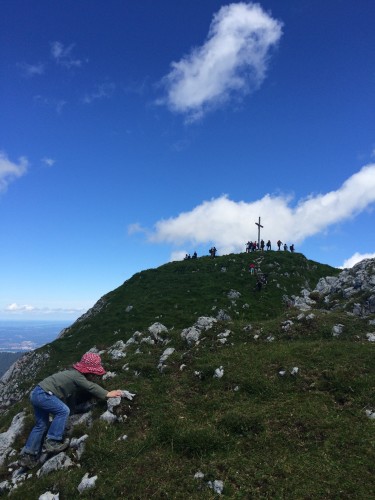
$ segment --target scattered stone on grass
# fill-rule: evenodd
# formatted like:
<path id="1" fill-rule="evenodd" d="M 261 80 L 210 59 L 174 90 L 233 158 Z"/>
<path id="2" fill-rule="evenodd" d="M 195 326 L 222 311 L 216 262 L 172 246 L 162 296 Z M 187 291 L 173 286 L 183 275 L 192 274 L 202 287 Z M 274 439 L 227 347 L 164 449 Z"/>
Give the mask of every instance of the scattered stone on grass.
<path id="1" fill-rule="evenodd" d="M 345 326 L 341 324 L 337 324 L 332 327 L 332 334 L 334 337 L 338 337 L 343 331 L 344 327 Z"/>
<path id="2" fill-rule="evenodd" d="M 202 479 L 204 478 L 204 474 L 200 471 L 199 471 L 195 473 L 194 478 L 195 479 Z"/>
<path id="3" fill-rule="evenodd" d="M 58 470 L 66 469 L 74 465 L 71 459 L 63 451 L 46 461 L 40 469 L 36 473 L 38 477 L 41 477 Z"/>
<path id="4" fill-rule="evenodd" d="M 220 368 L 215 369 L 215 372 L 213 376 L 214 378 L 218 378 L 219 379 L 223 377 L 224 373 L 224 371 L 223 366 L 218 367 Z"/>
<path id="5" fill-rule="evenodd" d="M 55 494 L 49 491 L 48 491 L 40 495 L 38 500 L 59 500 L 59 493 L 57 493 Z"/>
<path id="6" fill-rule="evenodd" d="M 97 481 L 98 476 L 94 475 L 96 476 L 89 477 L 89 473 L 86 473 L 83 477 L 80 483 L 77 488 L 79 492 L 80 493 L 81 493 L 86 490 L 91 489 L 95 487 L 96 479 Z"/>
<path id="7" fill-rule="evenodd" d="M 207 483 L 209 488 L 213 489 L 216 494 L 221 495 L 224 487 L 224 485 L 223 481 L 219 480 L 215 480 L 214 482 L 210 481 Z"/>

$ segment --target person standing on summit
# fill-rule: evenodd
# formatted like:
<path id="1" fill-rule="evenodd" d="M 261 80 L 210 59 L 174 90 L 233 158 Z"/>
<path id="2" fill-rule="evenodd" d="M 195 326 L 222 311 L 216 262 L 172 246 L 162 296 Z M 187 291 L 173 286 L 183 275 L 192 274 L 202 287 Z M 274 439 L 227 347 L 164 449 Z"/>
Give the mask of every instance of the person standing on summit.
<path id="1" fill-rule="evenodd" d="M 44 445 L 45 450 L 50 453 L 58 453 L 69 447 L 69 439 L 64 439 L 65 426 L 70 413 L 69 407 L 63 402 L 75 395 L 78 391 L 83 390 L 100 399 L 119 397 L 123 396 L 121 390 L 108 391 L 92 381 L 92 376 L 103 376 L 106 372 L 101 363 L 101 359 L 99 354 L 89 352 L 84 354 L 79 362 L 73 364 L 72 368 L 56 373 L 46 378 L 37 385 L 30 394 L 30 400 L 32 404 L 35 416 L 35 424 L 29 435 L 18 462 L 20 466 L 31 469 L 37 465 L 44 438 L 47 433 Z M 49 417 L 50 413 L 54 418 L 49 426 Z"/>

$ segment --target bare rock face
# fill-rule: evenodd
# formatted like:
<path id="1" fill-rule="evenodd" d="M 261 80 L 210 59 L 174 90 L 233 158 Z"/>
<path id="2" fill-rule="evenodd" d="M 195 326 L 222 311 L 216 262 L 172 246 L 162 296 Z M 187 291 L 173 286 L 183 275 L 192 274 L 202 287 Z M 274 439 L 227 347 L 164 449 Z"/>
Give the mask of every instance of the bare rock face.
<path id="1" fill-rule="evenodd" d="M 5 460 L 12 450 L 12 446 L 17 436 L 21 434 L 23 430 L 24 423 L 25 417 L 25 413 L 21 412 L 14 417 L 10 426 L 7 431 L 0 434 L 0 466 L 3 466 Z"/>
<path id="2" fill-rule="evenodd" d="M 290 305 L 294 306 L 301 310 L 308 310 L 316 303 L 310 297 L 311 294 L 317 294 L 323 299 L 328 308 L 337 309 L 346 309 L 351 313 L 360 317 L 366 317 L 375 313 L 375 259 L 364 259 L 352 268 L 343 270 L 338 277 L 329 277 L 321 278 L 313 291 L 301 290 L 301 296 L 288 298 Z"/>
<path id="3" fill-rule="evenodd" d="M 21 389 L 20 387 L 22 382 L 26 381 L 35 380 L 36 374 L 44 364 L 49 357 L 48 352 L 39 353 L 41 352 L 32 351 L 23 355 L 14 363 L 0 379 L 0 413 L 2 413 L 14 403 L 22 399 L 31 387 Z"/>

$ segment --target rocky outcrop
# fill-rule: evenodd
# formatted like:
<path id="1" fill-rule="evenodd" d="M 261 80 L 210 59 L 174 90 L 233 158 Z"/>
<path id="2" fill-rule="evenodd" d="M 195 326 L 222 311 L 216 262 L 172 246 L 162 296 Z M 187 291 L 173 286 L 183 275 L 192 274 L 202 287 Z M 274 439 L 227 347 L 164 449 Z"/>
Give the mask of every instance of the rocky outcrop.
<path id="1" fill-rule="evenodd" d="M 355 315 L 355 316 L 366 317 L 375 313 L 375 259 L 366 259 L 356 264 L 353 268 L 343 270 L 337 278 L 331 276 L 320 279 L 314 290 L 303 289 L 300 296 L 292 296 L 288 301 L 289 305 L 293 306 L 301 310 L 305 311 L 316 305 L 316 300 L 323 299 L 326 307 L 329 309 L 342 309 Z"/>
<path id="2" fill-rule="evenodd" d="M 24 424 L 25 416 L 24 412 L 21 412 L 14 417 L 11 424 L 9 428 L 6 432 L 0 434 L 0 466 L 3 466 L 5 459 L 11 454 L 13 442 L 15 441 L 16 437 L 22 433 Z"/>
<path id="3" fill-rule="evenodd" d="M 41 352 L 33 351 L 25 354 L 18 359 L 7 371 L 0 379 L 0 413 L 7 409 L 11 404 L 21 399 L 30 389 L 24 382 L 31 381 L 35 379 L 37 373 L 47 360 L 49 357 L 48 351 Z"/>
<path id="4" fill-rule="evenodd" d="M 199 341 L 202 331 L 210 329 L 217 320 L 212 317 L 205 317 L 201 316 L 203 317 L 199 317 L 197 321 L 192 327 L 186 328 L 181 332 L 181 338 L 183 339 L 190 345 Z"/>

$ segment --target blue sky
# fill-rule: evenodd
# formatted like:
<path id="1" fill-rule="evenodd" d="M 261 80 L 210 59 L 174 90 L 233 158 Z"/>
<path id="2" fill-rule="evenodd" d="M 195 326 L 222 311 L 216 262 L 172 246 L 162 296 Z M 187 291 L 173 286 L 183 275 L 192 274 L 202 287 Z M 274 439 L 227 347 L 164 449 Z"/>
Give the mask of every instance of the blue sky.
<path id="1" fill-rule="evenodd" d="M 0 319 L 75 319 L 104 295 L 141 270 L 152 268 L 196 250 L 201 257 L 215 244 L 220 254 L 244 251 L 246 241 L 257 239 L 256 221 L 261 217 L 263 238 L 292 244 L 309 259 L 336 266 L 351 266 L 363 257 L 375 257 L 374 215 L 375 189 L 375 6 L 373 0 L 306 0 L 243 2 L 172 0 L 90 0 L 4 0 L 0 7 Z"/>

